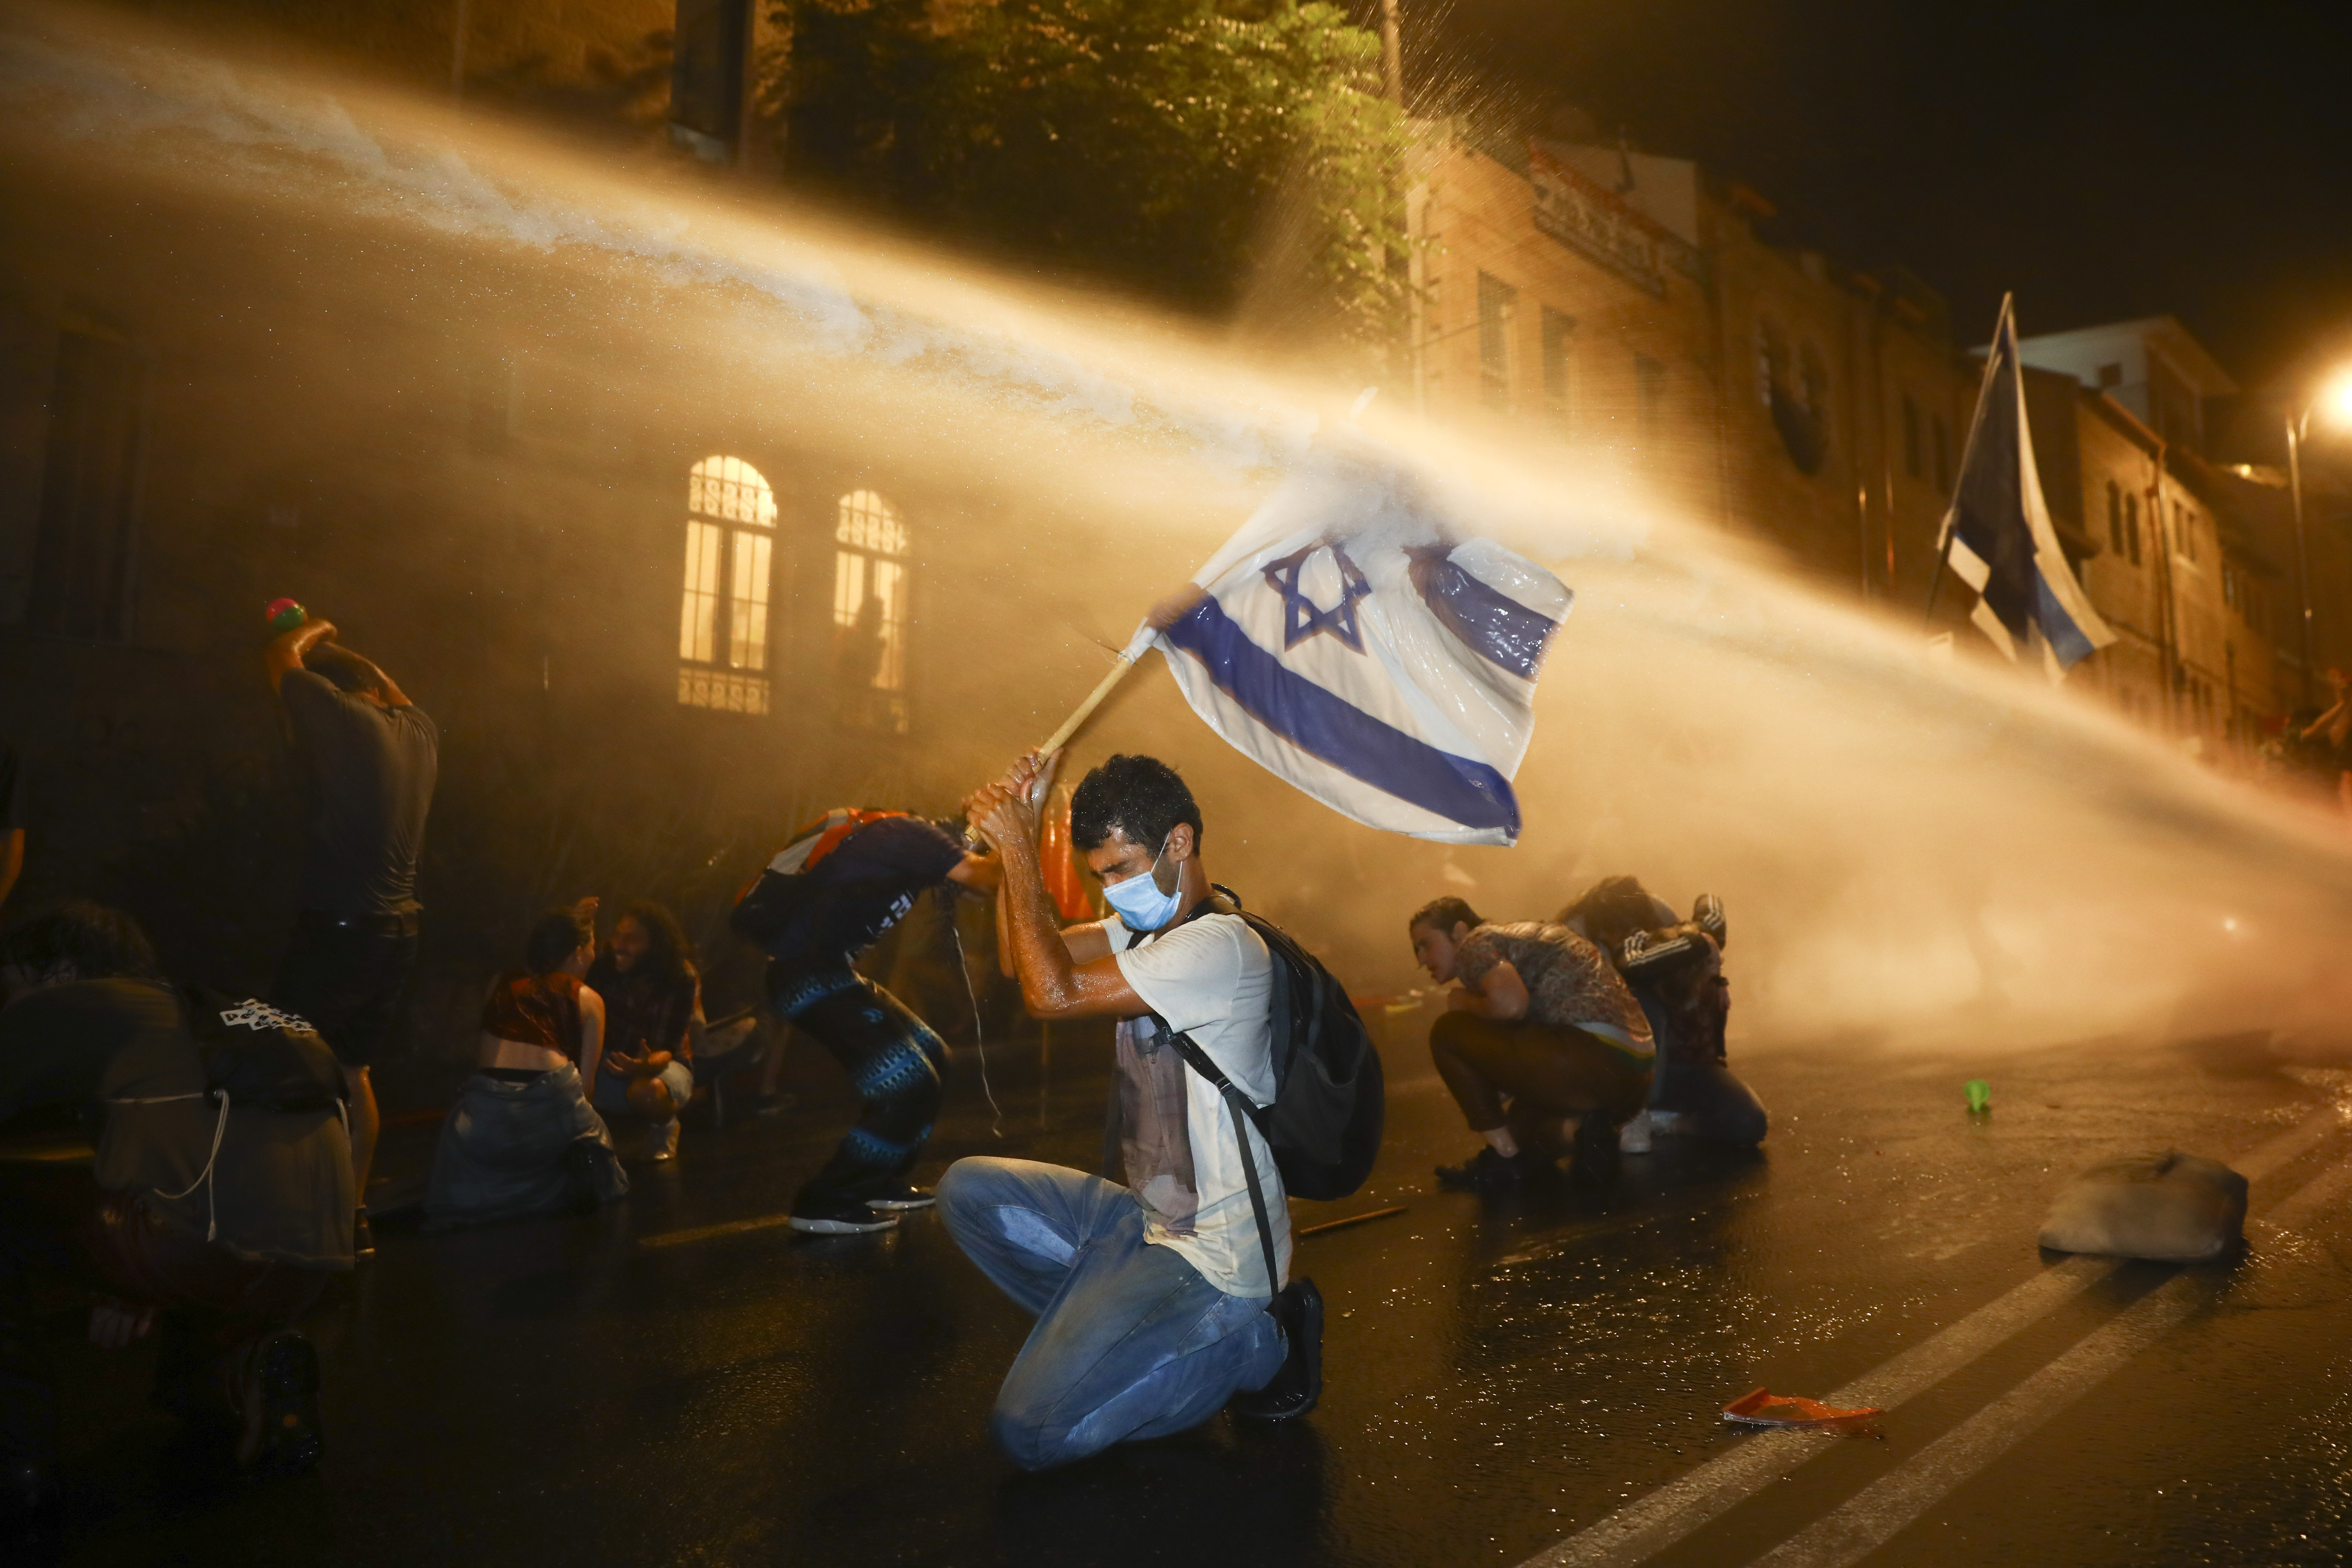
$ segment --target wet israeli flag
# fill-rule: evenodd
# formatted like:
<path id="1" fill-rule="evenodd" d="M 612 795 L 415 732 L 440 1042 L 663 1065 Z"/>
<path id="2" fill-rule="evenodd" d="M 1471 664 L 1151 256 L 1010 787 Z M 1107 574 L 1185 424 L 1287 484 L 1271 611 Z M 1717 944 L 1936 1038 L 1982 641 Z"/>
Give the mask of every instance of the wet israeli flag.
<path id="1" fill-rule="evenodd" d="M 2073 575 L 2045 505 L 2028 422 L 2011 298 L 2005 295 L 1943 534 L 1947 563 L 1979 595 L 1970 620 L 2010 660 L 2033 659 L 2054 682 L 2074 664 L 2116 639 Z"/>
<path id="2" fill-rule="evenodd" d="M 1555 575 L 1489 540 L 1461 536 L 1402 485 L 1337 468 L 1287 479 L 1194 579 L 1206 596 L 1158 637 L 1140 629 L 1129 655 L 1158 646 L 1193 710 L 1232 745 L 1326 805 L 1377 828 L 1446 842 L 1510 846 L 1521 821 L 1511 781 L 1531 739 L 1536 677 L 1574 595 Z"/>

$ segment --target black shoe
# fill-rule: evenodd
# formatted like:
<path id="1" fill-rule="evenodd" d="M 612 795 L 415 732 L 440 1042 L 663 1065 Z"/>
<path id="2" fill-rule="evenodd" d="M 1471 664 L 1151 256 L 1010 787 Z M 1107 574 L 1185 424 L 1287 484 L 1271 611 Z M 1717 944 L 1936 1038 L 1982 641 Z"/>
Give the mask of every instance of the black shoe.
<path id="1" fill-rule="evenodd" d="M 1263 1388 L 1236 1394 L 1229 1406 L 1236 1416 L 1253 1421 L 1281 1422 L 1303 1416 L 1317 1407 L 1322 1388 L 1321 1347 L 1324 1311 L 1322 1300 L 1311 1279 L 1294 1280 L 1273 1299 L 1268 1307 L 1283 1331 L 1286 1352 L 1284 1363 Z"/>
<path id="2" fill-rule="evenodd" d="M 1694 905 L 1692 921 L 1708 933 L 1720 950 L 1727 942 L 1727 923 L 1724 903 L 1718 896 L 1709 893 L 1699 895 Z"/>
<path id="3" fill-rule="evenodd" d="M 368 1208 L 362 1205 L 356 1210 L 353 1230 L 354 1263 L 359 1264 L 372 1262 L 376 1256 Z"/>
<path id="4" fill-rule="evenodd" d="M 1579 1121 L 1574 1136 L 1570 1165 L 1571 1177 L 1581 1184 L 1605 1189 L 1615 1186 L 1622 1170 L 1619 1139 L 1621 1122 L 1615 1114 L 1604 1109 L 1587 1112 Z"/>
<path id="5" fill-rule="evenodd" d="M 1460 1165 L 1437 1167 L 1434 1173 L 1443 1188 L 1499 1194 L 1519 1191 L 1537 1176 L 1537 1160 L 1526 1151 L 1507 1158 L 1490 1145 Z"/>
<path id="6" fill-rule="evenodd" d="M 861 1187 L 856 1191 L 867 1209 L 887 1212 L 913 1210 L 932 1206 L 937 1199 L 933 1191 L 894 1178 L 887 1181 Z"/>
<path id="7" fill-rule="evenodd" d="M 822 1235 L 849 1235 L 871 1233 L 895 1228 L 899 1223 L 897 1215 L 868 1208 L 861 1199 L 838 1194 L 804 1194 L 794 1201 L 789 1221 L 791 1228 L 803 1233 Z"/>
<path id="8" fill-rule="evenodd" d="M 235 1452 L 239 1470 L 261 1477 L 295 1477 L 310 1474 L 323 1458 L 323 1436 L 318 1411 L 319 1366 L 315 1350 L 300 1333 L 283 1330 L 264 1339 L 247 1353 L 239 1400 L 244 1426 Z"/>

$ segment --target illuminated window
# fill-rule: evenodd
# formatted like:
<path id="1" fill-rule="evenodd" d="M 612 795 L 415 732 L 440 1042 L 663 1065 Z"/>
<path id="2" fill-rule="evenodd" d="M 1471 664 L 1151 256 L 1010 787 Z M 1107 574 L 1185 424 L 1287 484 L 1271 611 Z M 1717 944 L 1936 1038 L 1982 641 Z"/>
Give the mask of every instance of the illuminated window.
<path id="1" fill-rule="evenodd" d="M 1572 416 L 1571 360 L 1576 318 L 1548 306 L 1541 307 L 1541 370 L 1547 415 L 1562 433 L 1570 427 Z"/>
<path id="2" fill-rule="evenodd" d="M 1480 271 L 1476 277 L 1477 331 L 1481 394 L 1486 408 L 1507 413 L 1511 405 L 1510 373 L 1511 369 L 1510 336 L 1517 310 L 1517 289 Z"/>
<path id="3" fill-rule="evenodd" d="M 769 711 L 769 640 L 772 553 L 777 509 L 772 490 L 757 470 L 736 458 L 712 457 L 696 464 L 690 472 L 680 622 L 678 700 L 684 705 L 763 715 Z"/>
<path id="4" fill-rule="evenodd" d="M 903 735 L 908 730 L 908 629 L 910 620 L 909 531 L 893 504 L 875 491 L 856 490 L 842 497 L 838 504 L 834 601 L 834 678 L 845 723 Z"/>

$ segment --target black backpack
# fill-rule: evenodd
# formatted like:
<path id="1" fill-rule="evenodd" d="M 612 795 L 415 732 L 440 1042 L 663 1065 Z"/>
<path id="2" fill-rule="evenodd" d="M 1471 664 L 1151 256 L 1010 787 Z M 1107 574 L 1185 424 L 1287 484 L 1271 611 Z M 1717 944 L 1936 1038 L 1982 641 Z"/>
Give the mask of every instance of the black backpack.
<path id="1" fill-rule="evenodd" d="M 1269 1005 L 1276 1095 L 1272 1103 L 1261 1109 L 1233 1083 L 1190 1036 L 1167 1030 L 1164 1019 L 1153 1018 L 1188 1066 L 1217 1089 L 1237 1122 L 1248 1120 L 1266 1141 L 1289 1194 L 1320 1202 L 1349 1196 L 1363 1184 L 1378 1154 L 1384 1121 L 1384 1079 L 1375 1046 L 1344 988 L 1320 963 L 1274 923 L 1243 910 L 1230 889 L 1217 888 L 1266 944 L 1274 961 Z M 1265 1253 L 1269 1286 L 1276 1276 L 1270 1230 L 1255 1161 L 1244 1157 L 1243 1165 Z M 1204 900 L 1179 925 L 1215 911 Z M 1129 947 L 1158 932 L 1130 933 Z M 1117 1087 L 1113 1086 L 1111 1113 L 1116 1129 Z"/>
<path id="2" fill-rule="evenodd" d="M 283 1111 L 337 1110 L 350 1096 L 341 1065 L 309 1021 L 258 1001 L 190 984 L 180 988 L 191 1031 L 202 1060 L 207 1097 L 230 1106 Z"/>

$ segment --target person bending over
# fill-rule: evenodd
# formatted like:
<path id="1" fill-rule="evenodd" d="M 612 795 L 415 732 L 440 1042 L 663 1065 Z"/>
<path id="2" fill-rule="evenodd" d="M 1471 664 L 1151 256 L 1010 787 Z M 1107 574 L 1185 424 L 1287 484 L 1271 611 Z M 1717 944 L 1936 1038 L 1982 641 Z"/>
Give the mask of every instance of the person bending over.
<path id="1" fill-rule="evenodd" d="M 1273 1415 L 1276 1395 L 1315 1393 L 1319 1342 L 1304 1315 L 1282 1323 L 1269 1309 L 1279 1281 L 1270 1279 L 1241 1162 L 1255 1160 L 1267 1212 L 1275 1266 L 1286 1279 L 1291 1238 L 1280 1173 L 1255 1128 L 1238 1129 L 1216 1089 L 1184 1064 L 1171 1037 L 1187 1033 L 1235 1086 L 1262 1106 L 1275 1098 L 1270 1018 L 1274 959 L 1263 941 L 1209 882 L 1201 859 L 1202 816 L 1175 770 L 1150 756 L 1116 755 L 1087 775 L 1072 797 L 1072 841 L 1101 880 L 1113 918 L 1060 931 L 1039 869 L 1037 810 L 1055 761 L 1025 761 L 972 798 L 971 822 L 1004 858 L 1000 940 L 1033 1016 L 1117 1018 L 1118 1140 L 1128 1185 L 1057 1166 L 1012 1159 L 966 1158 L 952 1164 L 940 1184 L 940 1215 L 959 1246 L 999 1288 L 1038 1320 L 1003 1383 L 992 1415 L 992 1436 L 1015 1464 L 1033 1470 L 1076 1460 L 1119 1441 L 1166 1436 L 1201 1424 L 1240 1394 L 1239 1414 Z"/>
<path id="2" fill-rule="evenodd" d="M 678 1115 L 693 1096 L 695 1053 L 703 1030 L 700 980 L 690 942 L 674 916 L 661 904 L 642 902 L 631 905 L 615 923 L 607 945 L 587 974 L 587 983 L 604 1000 L 607 1016 L 606 1048 L 594 1092 L 594 1106 L 607 1117 L 631 1113 L 652 1124 L 652 1161 L 674 1159 L 679 1135 Z"/>
<path id="3" fill-rule="evenodd" d="M 606 1010 L 597 992 L 581 981 L 595 953 L 593 900 L 546 910 L 526 939 L 523 966 L 505 971 L 492 982 L 481 1011 L 477 1070 L 444 1120 L 429 1177 L 426 1201 L 427 1228 L 437 1229 L 530 1216 L 614 1200 L 629 1191 L 604 1124 L 583 1095 L 583 1079 L 597 1072 L 606 1034 Z"/>
<path id="4" fill-rule="evenodd" d="M 292 1323 L 352 1261 L 353 1183 L 348 1134 L 337 1109 L 282 1110 L 215 1099 L 196 1033 L 198 1003 L 163 980 L 145 934 L 127 913 L 76 900 L 17 925 L 0 937 L 0 1123 L 37 1107 L 95 1110 L 95 1163 L 0 1162 L 0 1512 L 55 1508 L 58 1394 L 49 1347 L 35 1340 L 35 1291 L 64 1285 L 90 1296 L 89 1339 L 118 1349 L 161 1329 L 153 1402 L 221 1435 L 246 1472 L 295 1474 L 315 1468 L 324 1448 L 317 1410 L 318 1357 Z M 346 1076 L 304 1024 L 249 1000 L 226 1012 L 206 1035 L 235 1049 L 299 1035 L 294 1058 L 332 1101 Z"/>
<path id="5" fill-rule="evenodd" d="M 266 678 L 284 709 L 310 779 L 306 855 L 296 921 L 271 990 L 275 1005 L 310 1021 L 345 1065 L 355 1093 L 351 1107 L 354 1172 L 362 1205 L 380 1121 L 369 1069 L 385 1044 L 418 947 L 417 865 L 437 772 L 437 729 L 375 664 L 334 642 L 335 626 L 320 618 L 275 637 L 265 649 Z M 362 1206 L 356 1226 L 358 1256 L 372 1257 L 373 1240 Z"/>
<path id="6" fill-rule="evenodd" d="M 796 1231 L 851 1235 L 891 1228 L 899 1212 L 930 1205 L 934 1194 L 905 1180 L 929 1135 L 943 1094 L 948 1057 L 939 1035 L 888 991 L 853 971 L 856 959 L 903 917 L 921 891 L 942 883 L 990 893 L 996 888 L 997 858 L 972 851 L 932 822 L 898 813 L 842 808 L 811 825 L 774 859 L 735 907 L 733 929 L 770 952 L 768 982 L 775 1016 L 817 1040 L 838 1060 L 864 1102 L 862 1118 L 793 1200 L 789 1223 Z"/>
<path id="7" fill-rule="evenodd" d="M 1720 957 L 1727 940 L 1727 919 L 1722 900 L 1711 894 L 1699 895 L 1686 923 L 1630 875 L 1598 881 L 1562 913 L 1562 923 L 1592 940 L 1616 964 L 1650 1023 L 1658 1055 L 1648 1107 L 1625 1128 L 1621 1145 L 1628 1152 L 1647 1152 L 1653 1134 L 1684 1134 L 1718 1144 L 1752 1147 L 1765 1138 L 1769 1118 L 1754 1093 L 1727 1069 L 1725 1038 L 1729 993 Z"/>
<path id="8" fill-rule="evenodd" d="M 1549 1170 L 1564 1144 L 1563 1122 L 1573 1120 L 1572 1170 L 1580 1180 L 1605 1186 L 1617 1178 L 1619 1129 L 1643 1108 L 1649 1091 L 1654 1047 L 1650 1026 L 1627 986 L 1598 948 L 1563 925 L 1545 923 L 1486 924 L 1459 898 L 1440 898 L 1415 913 L 1408 922 L 1413 954 L 1438 984 L 1460 981 L 1430 1034 L 1432 1059 L 1471 1127 L 1487 1144 L 1471 1161 L 1436 1172 L 1442 1184 L 1481 1191 L 1513 1190 Z"/>

